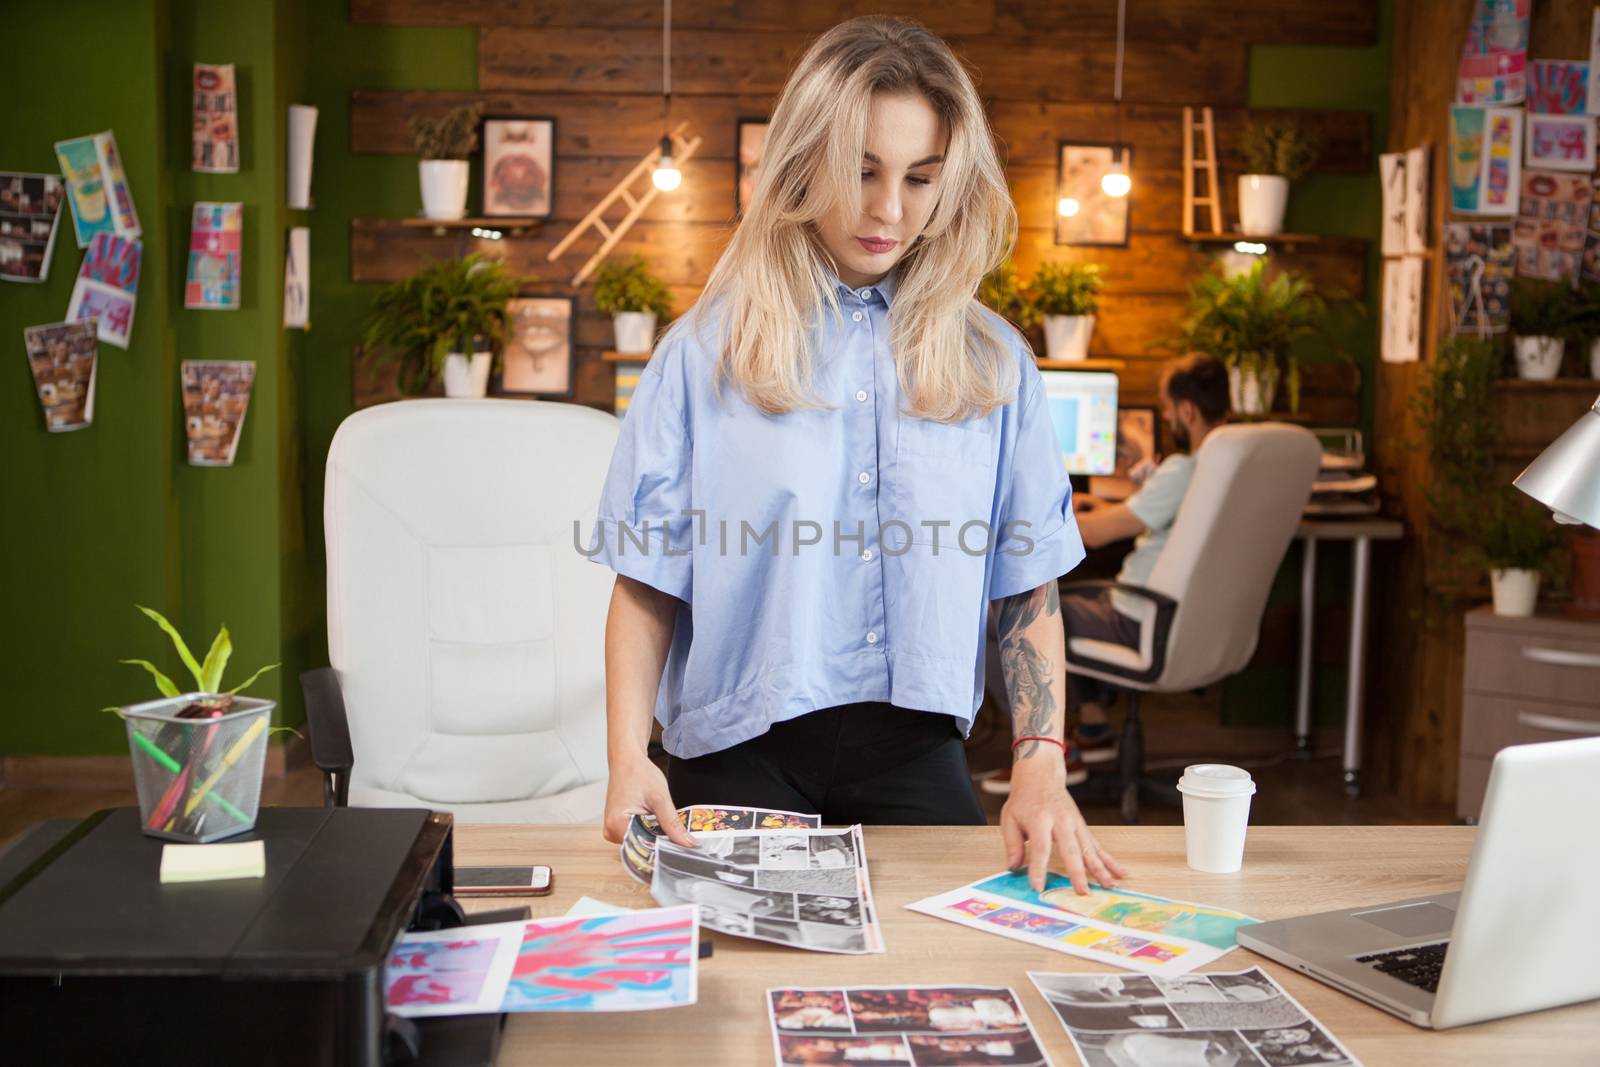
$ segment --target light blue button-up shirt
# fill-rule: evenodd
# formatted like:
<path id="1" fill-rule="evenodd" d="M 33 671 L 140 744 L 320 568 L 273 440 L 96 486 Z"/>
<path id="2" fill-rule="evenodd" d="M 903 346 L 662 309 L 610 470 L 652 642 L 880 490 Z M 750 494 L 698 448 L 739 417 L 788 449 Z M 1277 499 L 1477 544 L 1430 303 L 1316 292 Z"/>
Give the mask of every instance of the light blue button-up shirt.
<path id="1" fill-rule="evenodd" d="M 697 334 L 686 314 L 667 331 L 640 377 L 614 452 L 586 552 L 617 571 L 682 600 L 655 706 L 667 751 L 683 759 L 718 751 L 766 732 L 771 724 L 835 705 L 870 701 L 952 715 L 967 732 L 984 696 L 986 603 L 1051 582 L 1077 565 L 1085 555 L 1070 504 L 1070 488 L 1036 364 L 1024 340 L 995 315 L 1018 363 L 1020 396 L 984 417 L 946 425 L 906 415 L 890 344 L 893 273 L 874 285 L 854 291 L 835 278 L 844 318 L 823 310 L 815 327 L 813 392 L 832 407 L 769 416 L 750 404 L 733 383 L 713 393 L 719 308 L 713 304 Z"/>

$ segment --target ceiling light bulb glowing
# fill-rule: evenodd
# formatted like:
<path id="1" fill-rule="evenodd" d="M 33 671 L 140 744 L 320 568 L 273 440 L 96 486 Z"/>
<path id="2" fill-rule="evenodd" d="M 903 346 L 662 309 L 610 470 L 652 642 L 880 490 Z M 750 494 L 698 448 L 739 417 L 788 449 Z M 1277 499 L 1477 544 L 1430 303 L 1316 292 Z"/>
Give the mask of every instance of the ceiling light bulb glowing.
<path id="1" fill-rule="evenodd" d="M 1112 164 L 1111 169 L 1101 178 L 1101 189 L 1107 195 L 1120 198 L 1128 195 L 1131 189 L 1131 179 L 1120 162 Z"/>
<path id="2" fill-rule="evenodd" d="M 1072 197 L 1063 197 L 1058 200 L 1058 214 L 1063 217 L 1071 217 L 1076 215 L 1080 210 L 1081 205 L 1077 199 Z"/>
<path id="3" fill-rule="evenodd" d="M 669 192 L 675 190 L 680 186 L 682 179 L 681 172 L 672 164 L 671 157 L 665 157 L 652 174 L 652 182 L 658 190 Z"/>

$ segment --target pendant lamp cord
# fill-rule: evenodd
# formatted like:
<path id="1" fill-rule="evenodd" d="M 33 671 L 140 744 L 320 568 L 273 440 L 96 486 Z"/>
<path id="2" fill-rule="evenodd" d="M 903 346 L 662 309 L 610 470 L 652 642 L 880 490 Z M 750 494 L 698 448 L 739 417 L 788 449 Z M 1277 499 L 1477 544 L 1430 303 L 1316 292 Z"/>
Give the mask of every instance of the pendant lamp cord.
<path id="1" fill-rule="evenodd" d="M 664 101 L 663 124 L 663 138 L 668 137 L 670 133 L 671 77 L 671 22 L 672 0 L 664 0 L 663 35 L 663 93 Z"/>

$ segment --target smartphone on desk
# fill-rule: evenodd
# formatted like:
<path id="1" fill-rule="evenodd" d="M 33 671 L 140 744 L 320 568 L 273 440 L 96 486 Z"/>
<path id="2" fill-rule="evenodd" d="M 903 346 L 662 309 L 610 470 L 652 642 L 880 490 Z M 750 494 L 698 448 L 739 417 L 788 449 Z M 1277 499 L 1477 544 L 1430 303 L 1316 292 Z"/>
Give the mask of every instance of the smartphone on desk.
<path id="1" fill-rule="evenodd" d="M 480 896 L 541 896 L 549 894 L 553 885 L 553 873 L 549 866 L 530 865 L 524 866 L 456 867 L 453 877 L 454 895 L 463 897 Z"/>

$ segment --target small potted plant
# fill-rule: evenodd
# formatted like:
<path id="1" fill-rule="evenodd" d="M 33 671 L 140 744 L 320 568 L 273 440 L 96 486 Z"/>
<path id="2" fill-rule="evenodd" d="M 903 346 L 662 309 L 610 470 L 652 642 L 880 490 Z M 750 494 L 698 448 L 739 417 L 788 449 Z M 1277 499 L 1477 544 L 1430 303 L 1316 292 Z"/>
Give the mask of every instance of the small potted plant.
<path id="1" fill-rule="evenodd" d="M 465 217 L 470 165 L 468 161 L 477 148 L 482 105 L 477 103 L 453 109 L 438 119 L 414 115 L 408 122 L 419 157 L 419 172 L 424 217 L 444 221 L 458 220 Z"/>
<path id="2" fill-rule="evenodd" d="M 1582 328 L 1582 306 L 1565 282 L 1516 277 L 1513 281 L 1510 321 L 1515 359 L 1519 377 L 1532 380 L 1550 380 L 1559 376 L 1567 339 L 1581 335 Z"/>
<path id="3" fill-rule="evenodd" d="M 1239 177 L 1238 193 L 1241 232 L 1248 236 L 1273 236 L 1282 232 L 1290 184 L 1307 174 L 1320 155 L 1320 141 L 1293 123 L 1262 123 L 1250 123 L 1244 134 L 1242 145 L 1251 172 Z"/>
<path id="4" fill-rule="evenodd" d="M 423 392 L 435 377 L 443 377 L 446 397 L 483 398 L 494 361 L 498 360 L 507 335 L 507 305 L 520 286 L 500 261 L 476 254 L 431 265 L 381 291 L 366 325 L 364 344 L 382 359 L 395 359 L 400 363 L 399 385 L 406 396 Z"/>
<path id="5" fill-rule="evenodd" d="M 672 303 L 669 289 L 651 272 L 643 256 L 635 255 L 625 260 L 608 260 L 599 266 L 595 276 L 595 302 L 599 311 L 613 315 L 616 352 L 628 354 L 648 354 L 652 349 L 658 323 L 671 317 Z"/>
<path id="6" fill-rule="evenodd" d="M 1080 361 L 1086 359 L 1098 308 L 1097 296 L 1103 286 L 1098 264 L 1066 264 L 1047 262 L 1041 264 L 1028 285 L 1027 296 L 1034 310 L 1043 319 L 1047 356 L 1053 360 Z"/>
<path id="7" fill-rule="evenodd" d="M 1560 537 L 1547 512 L 1533 504 L 1510 487 L 1504 487 L 1474 503 L 1464 517 L 1463 531 L 1470 541 L 1475 554 L 1488 569 L 1495 615 L 1525 617 L 1534 614 L 1541 577 L 1551 568 Z"/>
<path id="8" fill-rule="evenodd" d="M 1268 280 L 1265 263 L 1259 260 L 1251 269 L 1230 277 L 1219 269 L 1205 273 L 1191 286 L 1189 312 L 1181 324 L 1176 343 L 1181 349 L 1205 352 L 1221 360 L 1229 370 L 1231 404 L 1237 415 L 1260 417 L 1272 410 L 1280 377 L 1287 374 L 1291 410 L 1298 410 L 1300 371 L 1294 344 L 1319 328 L 1327 316 L 1327 305 L 1306 280 L 1283 271 Z"/>
<path id="9" fill-rule="evenodd" d="M 1012 323 L 1026 335 L 1039 323 L 1039 314 L 1018 283 L 1014 265 L 1007 260 L 989 273 L 981 282 L 977 293 L 979 301 Z"/>
<path id="10" fill-rule="evenodd" d="M 200 844 L 253 829 L 259 807 L 262 773 L 273 702 L 237 696 L 277 664 L 260 668 L 241 684 L 224 691 L 222 678 L 234 649 L 226 626 L 221 627 L 202 662 L 196 659 L 175 627 L 159 612 L 140 606 L 140 610 L 166 633 L 195 684 L 187 694 L 149 660 L 129 659 L 120 661 L 144 669 L 154 680 L 161 699 L 111 709 L 123 719 L 128 736 L 143 829 L 150 836 Z"/>

